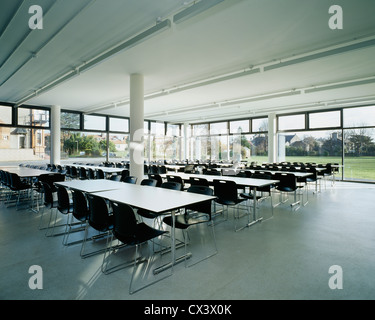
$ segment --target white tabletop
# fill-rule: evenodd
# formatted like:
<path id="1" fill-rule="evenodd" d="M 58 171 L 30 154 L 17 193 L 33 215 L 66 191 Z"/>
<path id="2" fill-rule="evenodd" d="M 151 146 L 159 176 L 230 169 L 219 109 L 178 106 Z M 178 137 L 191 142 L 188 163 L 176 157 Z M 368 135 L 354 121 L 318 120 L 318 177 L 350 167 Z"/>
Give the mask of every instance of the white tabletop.
<path id="1" fill-rule="evenodd" d="M 38 169 L 31 168 L 25 167 L 0 167 L 0 170 L 6 171 L 10 173 L 14 173 L 16 174 L 20 177 L 37 177 L 43 174 L 46 174 L 51 173 L 50 171 Z"/>
<path id="2" fill-rule="evenodd" d="M 55 185 L 77 190 L 84 192 L 96 192 L 112 190 L 117 189 L 122 187 L 120 186 L 126 183 L 104 179 L 96 179 L 94 180 L 75 180 L 60 182 L 55 182 Z"/>
<path id="3" fill-rule="evenodd" d="M 209 196 L 193 193 L 183 191 L 179 191 L 156 187 L 138 185 L 132 184 L 122 183 L 122 185 L 119 189 L 94 193 L 93 194 L 115 202 L 125 203 L 136 208 L 140 208 L 157 213 L 161 213 L 185 207 L 189 205 L 215 199 L 215 196 Z"/>

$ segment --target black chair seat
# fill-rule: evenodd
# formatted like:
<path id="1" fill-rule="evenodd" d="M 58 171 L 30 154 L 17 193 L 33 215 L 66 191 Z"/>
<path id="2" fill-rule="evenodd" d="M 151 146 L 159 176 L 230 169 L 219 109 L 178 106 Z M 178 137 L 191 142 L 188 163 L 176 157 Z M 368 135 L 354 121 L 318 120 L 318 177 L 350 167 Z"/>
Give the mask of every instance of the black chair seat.
<path id="1" fill-rule="evenodd" d="M 134 226 L 133 235 L 131 236 L 127 236 L 116 232 L 116 228 L 113 232 L 115 237 L 123 243 L 129 245 L 134 245 L 142 243 L 157 237 L 165 233 L 165 231 L 155 229 L 142 222 L 143 223 L 138 223 Z"/>
<path id="2" fill-rule="evenodd" d="M 146 218 L 150 219 L 154 219 L 158 217 L 158 215 L 144 209 L 138 209 L 137 213 L 143 217 Z"/>
<path id="3" fill-rule="evenodd" d="M 196 216 L 191 216 L 183 214 L 181 215 L 177 215 L 175 218 L 175 228 L 182 229 L 186 229 L 192 225 L 199 224 L 201 223 L 210 221 L 209 216 L 205 215 L 194 217 Z M 168 216 L 163 219 L 164 223 L 170 226 L 172 226 L 172 216 Z"/>
<path id="4" fill-rule="evenodd" d="M 90 219 L 89 221 L 89 225 L 97 231 L 102 232 L 106 232 L 110 230 L 113 230 L 114 226 L 114 219 L 113 215 L 109 215 L 107 218 L 106 222 L 104 225 L 101 220 L 99 223 L 96 223 L 95 220 Z"/>
<path id="5" fill-rule="evenodd" d="M 240 196 L 244 198 L 252 200 L 254 199 L 254 195 L 251 193 L 241 193 Z M 259 195 L 257 195 L 256 198 L 256 200 L 259 200 L 263 197 Z"/>
<path id="6" fill-rule="evenodd" d="M 229 200 L 217 198 L 215 201 L 220 204 L 225 205 L 231 206 L 232 205 L 234 206 L 246 200 L 247 199 L 240 199 L 240 198 L 235 200 L 233 199 L 234 200 Z"/>

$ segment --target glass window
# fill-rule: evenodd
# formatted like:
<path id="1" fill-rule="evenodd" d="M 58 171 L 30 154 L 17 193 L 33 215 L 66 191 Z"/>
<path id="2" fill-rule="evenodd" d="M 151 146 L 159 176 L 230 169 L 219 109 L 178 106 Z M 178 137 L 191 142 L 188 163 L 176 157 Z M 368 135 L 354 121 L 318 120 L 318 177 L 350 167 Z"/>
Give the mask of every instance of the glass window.
<path id="1" fill-rule="evenodd" d="M 129 160 L 129 135 L 127 134 L 110 134 L 109 137 L 109 161 L 116 162 L 120 162 L 124 160 Z M 106 153 L 105 151 L 104 154 Z"/>
<path id="2" fill-rule="evenodd" d="M 0 105 L 0 124 L 12 124 L 12 107 L 6 106 L 4 106 Z"/>
<path id="3" fill-rule="evenodd" d="M 174 137 L 165 137 L 164 142 L 164 159 L 167 160 L 176 160 L 180 159 L 180 144 L 181 146 L 180 140 L 181 138 L 177 136 L 172 136 Z"/>
<path id="4" fill-rule="evenodd" d="M 84 115 L 84 129 L 87 130 L 98 130 L 105 131 L 106 129 L 106 117 L 102 116 L 86 115 Z"/>
<path id="5" fill-rule="evenodd" d="M 278 144 L 279 148 L 278 153 L 278 162 L 286 161 L 291 162 L 316 163 L 341 163 L 342 147 L 342 135 L 340 130 L 334 131 L 330 130 L 324 131 L 308 131 L 285 133 L 280 133 L 278 136 Z"/>
<path id="6" fill-rule="evenodd" d="M 203 154 L 202 159 L 209 159 L 219 161 L 228 161 L 228 136 L 226 135 L 223 135 L 219 136 L 212 136 L 210 140 L 211 144 L 211 155 L 204 155 Z"/>
<path id="7" fill-rule="evenodd" d="M 98 132 L 76 132 L 62 131 L 61 138 L 61 144 L 62 148 L 61 157 L 63 159 L 68 159 L 79 162 L 83 161 L 87 163 L 90 157 L 90 162 L 99 163 L 105 160 L 107 149 L 106 137 L 107 137 L 106 133 Z"/>
<path id="8" fill-rule="evenodd" d="M 155 134 L 157 135 L 164 136 L 165 134 L 165 126 L 163 122 L 151 122 L 151 134 Z"/>
<path id="9" fill-rule="evenodd" d="M 248 163 L 252 162 L 256 162 L 260 163 L 268 161 L 268 136 L 265 134 L 250 134 L 246 135 L 235 135 L 230 137 L 230 155 L 231 159 L 235 162 L 247 161 Z"/>
<path id="10" fill-rule="evenodd" d="M 240 120 L 238 121 L 231 121 L 230 124 L 230 133 L 233 134 L 237 133 L 248 132 L 250 131 L 249 120 Z"/>
<path id="11" fill-rule="evenodd" d="M 49 110 L 36 109 L 30 108 L 23 108 L 19 107 L 18 109 L 17 107 L 18 115 L 18 125 L 28 126 L 32 126 L 49 127 Z"/>
<path id="12" fill-rule="evenodd" d="M 297 114 L 299 115 L 279 116 L 278 119 L 278 129 L 281 130 L 300 130 L 305 129 L 305 114 Z"/>
<path id="13" fill-rule="evenodd" d="M 21 163 L 25 163 L 42 166 L 50 162 L 50 131 L 45 129 L 34 129 L 17 127 L 0 127 L 0 163 L 16 165 Z"/>
<path id="14" fill-rule="evenodd" d="M 149 121 L 144 121 L 144 132 L 145 134 L 149 134 Z"/>
<path id="15" fill-rule="evenodd" d="M 66 112 L 61 112 L 61 128 L 66 129 L 80 129 L 80 114 L 76 113 Z"/>
<path id="16" fill-rule="evenodd" d="M 208 124 L 196 124 L 198 125 L 193 125 L 193 130 L 192 132 L 193 136 L 209 135 L 208 134 Z"/>
<path id="17" fill-rule="evenodd" d="M 344 127 L 358 127 L 371 126 L 375 126 L 375 106 L 371 106 L 367 107 L 363 107 L 349 108 L 343 109 L 343 115 Z"/>
<path id="18" fill-rule="evenodd" d="M 252 132 L 267 132 L 268 130 L 268 118 L 260 118 L 256 119 L 252 119 Z"/>
<path id="19" fill-rule="evenodd" d="M 227 122 L 220 122 L 218 123 L 211 123 L 210 126 L 210 134 L 212 135 L 216 135 L 220 134 L 224 135 L 229 133 L 228 132 Z"/>
<path id="20" fill-rule="evenodd" d="M 166 135 L 169 136 L 180 136 L 180 126 L 175 124 L 167 124 L 167 131 Z"/>
<path id="21" fill-rule="evenodd" d="M 120 118 L 114 118 L 110 117 L 109 122 L 110 120 L 109 124 L 110 126 L 109 131 L 125 132 L 129 132 L 129 121 L 128 119 Z"/>
<path id="22" fill-rule="evenodd" d="M 375 181 L 375 128 L 364 128 L 362 129 L 348 129 L 344 130 L 344 178 L 350 180 Z"/>
<path id="23" fill-rule="evenodd" d="M 310 129 L 320 128 L 339 127 L 341 122 L 340 117 L 340 111 L 329 111 L 331 112 L 327 112 L 311 113 L 309 115 L 309 125 Z"/>

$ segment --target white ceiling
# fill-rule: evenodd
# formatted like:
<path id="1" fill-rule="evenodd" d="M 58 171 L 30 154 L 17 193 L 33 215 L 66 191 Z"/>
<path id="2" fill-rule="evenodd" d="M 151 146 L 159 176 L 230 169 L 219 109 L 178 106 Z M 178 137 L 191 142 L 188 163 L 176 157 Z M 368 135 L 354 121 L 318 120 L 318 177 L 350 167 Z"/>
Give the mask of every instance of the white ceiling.
<path id="1" fill-rule="evenodd" d="M 144 74 L 145 96 L 145 119 L 175 122 L 197 122 L 265 115 L 271 112 L 294 112 L 299 110 L 329 108 L 346 105 L 375 103 L 375 0 L 225 0 L 211 8 L 178 24 L 173 23 L 173 15 L 193 5 L 195 1 L 171 0 L 38 0 L 32 1 L 0 0 L 0 101 L 39 106 L 59 105 L 64 109 L 129 117 L 129 101 L 130 73 Z M 171 27 L 134 46 L 109 57 L 88 70 L 79 71 L 84 64 L 144 31 L 168 19 Z M 28 26 L 30 5 L 40 5 L 43 9 L 43 30 L 31 30 Z M 327 24 L 330 18 L 329 7 L 334 4 L 343 7 L 343 30 L 331 30 Z M 66 81 L 56 81 L 66 75 Z M 290 60 L 290 65 L 279 64 Z M 336 84 L 346 84 L 338 89 Z M 302 57 L 309 59 L 295 60 Z"/>

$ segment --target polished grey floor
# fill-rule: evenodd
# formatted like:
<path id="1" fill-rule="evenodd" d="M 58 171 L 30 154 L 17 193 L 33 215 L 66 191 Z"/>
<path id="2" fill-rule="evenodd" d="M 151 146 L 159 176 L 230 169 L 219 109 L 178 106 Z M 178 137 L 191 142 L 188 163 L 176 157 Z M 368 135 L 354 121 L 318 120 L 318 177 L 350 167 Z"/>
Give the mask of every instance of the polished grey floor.
<path id="1" fill-rule="evenodd" d="M 275 208 L 273 218 L 234 233 L 232 218 L 215 226 L 218 254 L 194 266 L 187 268 L 182 264 L 175 266 L 173 275 L 133 295 L 128 294 L 130 272 L 127 268 L 106 276 L 100 271 L 103 256 L 99 255 L 82 260 L 79 255 L 81 245 L 63 246 L 60 237 L 45 237 L 44 231 L 38 230 L 39 215 L 29 210 L 17 210 L 0 205 L 0 299 L 122 299 L 127 300 L 140 299 L 212 299 L 217 300 L 246 299 L 322 299 L 329 300 L 352 299 L 375 299 L 375 185 L 337 182 L 334 188 L 329 185 L 318 194 L 309 193 L 309 204 L 293 212 L 286 203 Z M 32 275 L 29 271 L 31 265 L 41 266 L 43 273 L 43 290 L 30 290 L 29 280 Z M 340 273 L 329 273 L 330 266 L 339 266 L 342 271 L 342 289 L 331 289 L 328 282 L 339 277 Z M 270 216 L 270 204 L 266 201 L 259 207 L 265 219 Z M 196 255 L 201 251 L 202 246 L 191 245 L 189 249 Z M 191 234 L 191 239 L 197 235 Z"/>

